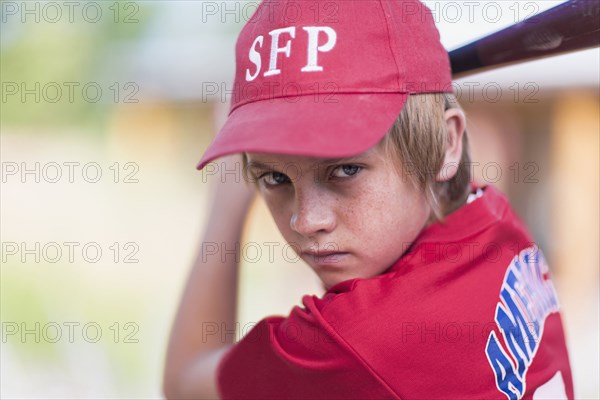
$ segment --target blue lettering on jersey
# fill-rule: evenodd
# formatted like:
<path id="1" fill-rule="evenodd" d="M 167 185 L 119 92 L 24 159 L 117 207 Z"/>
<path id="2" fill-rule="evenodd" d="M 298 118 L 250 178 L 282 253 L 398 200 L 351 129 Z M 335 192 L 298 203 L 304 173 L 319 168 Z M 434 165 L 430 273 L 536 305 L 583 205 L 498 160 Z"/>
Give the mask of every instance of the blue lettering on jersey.
<path id="1" fill-rule="evenodd" d="M 559 307 L 556 292 L 552 283 L 548 276 L 548 266 L 540 250 L 536 247 L 531 247 L 523 250 L 513 259 L 507 269 L 501 289 L 495 315 L 495 321 L 502 335 L 500 340 L 494 330 L 490 333 L 486 348 L 486 355 L 495 375 L 497 388 L 511 400 L 520 399 L 524 394 L 526 389 L 525 375 L 535 356 L 541 340 L 545 320 L 548 315 L 558 311 Z"/>

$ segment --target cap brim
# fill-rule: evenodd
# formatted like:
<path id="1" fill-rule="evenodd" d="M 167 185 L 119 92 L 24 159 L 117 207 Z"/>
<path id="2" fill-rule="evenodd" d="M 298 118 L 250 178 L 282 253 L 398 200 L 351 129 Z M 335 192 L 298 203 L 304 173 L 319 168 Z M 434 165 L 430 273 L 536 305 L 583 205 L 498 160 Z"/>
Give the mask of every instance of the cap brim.
<path id="1" fill-rule="evenodd" d="M 353 94 L 310 95 L 257 101 L 240 106 L 231 113 L 223 127 L 202 157 L 196 168 L 199 170 L 212 161 L 226 155 L 245 152 L 280 154 L 333 158 L 354 156 L 367 150 L 377 144 L 389 130 L 400 113 L 408 97 L 408 93 L 351 93 Z"/>

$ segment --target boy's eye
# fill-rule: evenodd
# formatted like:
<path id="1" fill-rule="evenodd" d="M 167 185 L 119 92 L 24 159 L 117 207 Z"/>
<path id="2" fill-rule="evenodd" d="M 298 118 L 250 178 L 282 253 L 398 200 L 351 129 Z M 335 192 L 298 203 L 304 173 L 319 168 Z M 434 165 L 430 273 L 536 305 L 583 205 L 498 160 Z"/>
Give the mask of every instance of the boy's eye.
<path id="1" fill-rule="evenodd" d="M 336 167 L 332 172 L 332 177 L 339 178 L 344 178 L 355 175 L 357 173 L 361 170 L 361 166 L 354 165 L 348 164 L 350 165 L 341 165 Z"/>
<path id="2" fill-rule="evenodd" d="M 267 172 L 263 174 L 259 177 L 259 179 L 265 181 L 263 182 L 269 186 L 274 186 L 282 184 L 289 182 L 289 178 L 284 174 L 278 172 L 272 171 L 271 172 Z"/>

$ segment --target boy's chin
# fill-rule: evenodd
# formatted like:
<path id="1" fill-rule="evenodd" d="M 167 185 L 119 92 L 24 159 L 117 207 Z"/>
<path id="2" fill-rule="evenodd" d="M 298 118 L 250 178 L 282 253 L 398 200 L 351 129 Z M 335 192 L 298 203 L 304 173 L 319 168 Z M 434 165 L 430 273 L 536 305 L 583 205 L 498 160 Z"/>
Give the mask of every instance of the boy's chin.
<path id="1" fill-rule="evenodd" d="M 341 280 L 337 281 L 333 281 L 320 279 L 321 283 L 321 285 L 324 291 L 327 291 L 338 283 L 342 281 Z"/>
<path id="2" fill-rule="evenodd" d="M 343 278 L 334 280 L 328 279 L 329 280 L 320 279 L 322 288 L 326 291 L 327 291 L 338 284 L 347 281 L 358 278 L 359 277 L 347 277 Z"/>

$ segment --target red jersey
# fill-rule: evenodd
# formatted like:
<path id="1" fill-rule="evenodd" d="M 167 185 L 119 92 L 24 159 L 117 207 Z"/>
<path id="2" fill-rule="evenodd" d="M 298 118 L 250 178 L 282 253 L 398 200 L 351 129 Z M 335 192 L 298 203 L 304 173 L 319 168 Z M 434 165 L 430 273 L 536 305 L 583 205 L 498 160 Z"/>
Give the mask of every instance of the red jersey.
<path id="1" fill-rule="evenodd" d="M 302 298 L 303 307 L 295 306 L 287 317 L 273 316 L 265 318 L 228 351 L 220 363 L 217 371 L 218 389 L 223 399 L 253 398 L 257 399 L 290 398 L 305 399 L 449 399 L 506 399 L 573 398 L 573 384 L 557 298 L 543 254 L 533 242 L 525 226 L 514 213 L 505 197 L 492 186 L 487 186 L 480 197 L 447 216 L 443 223 L 435 223 L 425 228 L 397 262 L 382 274 L 368 279 L 357 278 L 344 281 L 333 286 L 320 297 L 307 295 Z"/>

